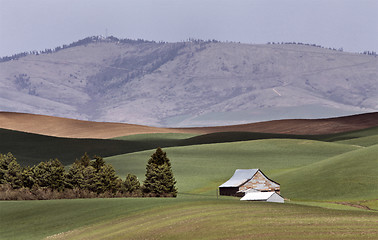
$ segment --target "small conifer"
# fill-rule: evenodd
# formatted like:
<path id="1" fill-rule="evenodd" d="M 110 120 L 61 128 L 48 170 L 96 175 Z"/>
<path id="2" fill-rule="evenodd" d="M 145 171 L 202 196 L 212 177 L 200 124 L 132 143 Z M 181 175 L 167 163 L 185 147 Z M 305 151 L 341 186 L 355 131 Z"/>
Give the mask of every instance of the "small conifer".
<path id="1" fill-rule="evenodd" d="M 124 182 L 123 183 L 123 191 L 126 192 L 132 193 L 138 191 L 140 188 L 140 183 L 136 175 L 130 174 L 128 174 Z"/>
<path id="2" fill-rule="evenodd" d="M 158 196 L 167 194 L 171 195 L 175 197 L 177 196 L 177 190 L 175 186 L 176 182 L 171 168 L 171 164 L 165 152 L 159 147 L 156 151 L 150 158 L 146 167 L 146 178 L 144 182 L 143 187 L 144 192 L 156 194 Z"/>

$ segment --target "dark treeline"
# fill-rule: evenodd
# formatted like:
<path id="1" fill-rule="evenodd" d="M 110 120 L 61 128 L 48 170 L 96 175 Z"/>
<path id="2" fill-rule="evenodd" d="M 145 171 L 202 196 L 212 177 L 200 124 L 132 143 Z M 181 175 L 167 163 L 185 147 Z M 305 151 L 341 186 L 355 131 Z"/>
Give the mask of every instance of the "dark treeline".
<path id="1" fill-rule="evenodd" d="M 362 54 L 367 55 L 373 56 L 377 56 L 377 53 L 374 51 L 366 51 L 362 52 Z"/>
<path id="2" fill-rule="evenodd" d="M 87 45 L 91 43 L 102 42 L 115 42 L 125 44 L 130 44 L 151 43 L 156 43 L 153 41 L 149 41 L 141 39 L 134 40 L 132 39 L 119 39 L 115 37 L 111 36 L 110 36 L 106 38 L 102 36 L 92 36 L 77 41 L 70 44 L 65 44 L 52 49 L 46 49 L 42 51 L 34 51 L 24 52 L 12 55 L 13 56 L 8 56 L 2 57 L 0 58 L 0 62 L 4 62 L 12 60 L 16 60 L 22 57 L 24 57 L 28 55 L 34 55 L 47 54 L 57 52 L 66 49 L 79 46 L 83 46 Z"/>
<path id="3" fill-rule="evenodd" d="M 159 147 L 148 162 L 146 169 L 146 179 L 142 186 L 136 176 L 132 174 L 128 174 L 124 180 L 120 179 L 111 165 L 106 163 L 101 156 L 94 156 L 92 161 L 86 153 L 74 162 L 67 171 L 58 159 L 41 162 L 37 165 L 23 167 L 18 164 L 15 157 L 11 153 L 5 154 L 0 154 L 0 200 L 28 200 L 85 198 L 106 197 L 176 197 L 177 191 L 169 159 L 165 156 L 167 155 Z"/>
<path id="4" fill-rule="evenodd" d="M 28 55 L 33 55 L 48 54 L 60 51 L 66 49 L 79 46 L 85 46 L 91 43 L 102 42 L 112 42 L 122 44 L 131 44 L 152 43 L 156 43 L 158 42 L 141 39 L 120 39 L 116 37 L 112 36 L 107 37 L 99 36 L 92 36 L 77 41 L 70 44 L 65 44 L 52 49 L 47 49 L 40 51 L 32 51 L 19 53 L 9 56 L 5 56 L 0 58 L 0 62 L 4 62 L 12 60 L 16 60 L 22 57 L 24 57 Z M 220 41 L 214 40 L 208 40 L 206 41 L 198 39 L 193 39 L 189 38 L 187 42 L 201 43 L 218 42 Z M 160 41 L 159 43 L 164 44 L 168 42 Z"/>
<path id="5" fill-rule="evenodd" d="M 342 52 L 345 50 L 342 48 L 335 48 L 320 46 L 322 45 L 313 44 L 298 42 L 269 42 L 266 44 L 271 45 L 269 44 L 275 45 L 273 44 L 282 45 L 299 45 L 310 46 L 325 49 Z M 365 51 L 363 52 L 358 53 L 360 54 L 373 56 L 377 56 L 377 53 L 374 51 Z"/>
<path id="6" fill-rule="evenodd" d="M 69 48 L 80 46 L 84 46 L 91 43 L 102 42 L 113 42 L 123 44 L 129 44 L 152 43 L 156 43 L 155 41 L 151 41 L 142 39 L 120 39 L 116 37 L 112 36 L 107 37 L 99 36 L 92 36 L 74 42 L 70 44 L 65 44 L 52 49 L 47 49 L 40 51 L 32 51 L 19 53 L 9 56 L 0 57 L 0 62 L 4 62 L 12 60 L 16 60 L 22 57 L 29 55 L 36 55 L 53 53 L 62 50 Z M 324 47 L 320 45 L 297 42 L 269 42 L 266 44 L 284 44 L 303 45 L 316 47 L 326 49 L 343 52 L 343 48 L 330 48 Z M 207 40 L 207 41 L 199 39 L 189 38 L 186 42 L 201 43 L 218 43 L 221 41 L 215 40 Z M 377 56 L 377 53 L 374 51 L 365 51 L 358 54 L 360 54 Z M 161 41 L 159 43 L 166 43 L 168 42 Z"/>
<path id="7" fill-rule="evenodd" d="M 337 48 L 339 49 L 329 47 L 325 47 L 320 45 L 314 44 L 305 43 L 297 42 L 269 42 L 266 44 L 270 45 L 269 44 L 275 45 L 273 44 L 282 45 L 299 45 L 310 46 L 319 48 L 332 50 L 336 51 L 343 52 L 343 48 Z"/>

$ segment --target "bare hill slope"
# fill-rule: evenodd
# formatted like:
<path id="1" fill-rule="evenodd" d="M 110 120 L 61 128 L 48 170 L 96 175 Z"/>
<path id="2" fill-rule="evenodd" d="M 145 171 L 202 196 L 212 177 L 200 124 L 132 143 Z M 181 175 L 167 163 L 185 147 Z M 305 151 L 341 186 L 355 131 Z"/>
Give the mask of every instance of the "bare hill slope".
<path id="1" fill-rule="evenodd" d="M 260 45 L 196 41 L 175 43 L 160 43 L 144 41 L 121 40 L 113 38 L 103 39 L 94 37 L 55 52 L 24 56 L 0 63 L 0 111 L 23 112 L 95 121 L 122 122 L 153 126 L 176 127 L 227 125 L 286 118 L 314 118 L 338 116 L 377 111 L 378 93 L 377 85 L 378 75 L 378 57 L 348 53 L 312 46 L 293 44 L 278 44 Z"/>
<path id="2" fill-rule="evenodd" d="M 244 132 L 258 132 L 273 133 L 296 134 L 308 135 L 317 134 L 325 134 L 352 131 L 378 126 L 378 112 L 337 118 L 307 120 L 303 119 L 283 120 L 279 120 L 255 123 L 239 125 L 195 128 L 161 128 L 119 123 L 115 123 L 93 122 L 39 115 L 16 113 L 0 112 L 0 128 L 40 134 L 52 136 L 76 138 L 96 138 L 103 139 L 134 134 L 153 133 L 196 133 L 201 134 L 219 132 L 233 132 L 237 131 Z"/>

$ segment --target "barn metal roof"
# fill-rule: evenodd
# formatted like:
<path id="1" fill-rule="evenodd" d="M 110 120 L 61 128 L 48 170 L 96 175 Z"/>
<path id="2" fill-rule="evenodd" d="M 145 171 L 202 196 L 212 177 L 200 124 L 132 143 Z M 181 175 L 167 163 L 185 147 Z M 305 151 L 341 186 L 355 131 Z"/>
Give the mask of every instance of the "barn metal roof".
<path id="1" fill-rule="evenodd" d="M 251 200 L 260 201 L 267 200 L 276 192 L 262 192 L 256 191 L 258 192 L 249 192 L 243 197 L 239 200 Z"/>
<path id="2" fill-rule="evenodd" d="M 246 195 L 239 200 L 245 201 L 243 200 L 252 201 L 263 201 L 280 203 L 284 203 L 284 198 L 278 194 L 274 192 L 258 192 L 260 191 L 252 192 L 253 191 L 246 193 Z"/>
<path id="3" fill-rule="evenodd" d="M 238 187 L 253 177 L 259 170 L 260 169 L 237 169 L 232 177 L 227 181 L 218 187 Z"/>

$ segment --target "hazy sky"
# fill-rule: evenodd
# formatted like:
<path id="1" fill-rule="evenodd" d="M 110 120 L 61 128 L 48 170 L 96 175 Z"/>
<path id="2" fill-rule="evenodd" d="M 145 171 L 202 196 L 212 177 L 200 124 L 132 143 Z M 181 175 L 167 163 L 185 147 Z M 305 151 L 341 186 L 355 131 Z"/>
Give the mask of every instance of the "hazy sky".
<path id="1" fill-rule="evenodd" d="M 182 41 L 190 38 L 211 39 L 249 43 L 286 42 L 296 42 L 313 43 L 329 47 L 339 48 L 343 47 L 345 51 L 359 52 L 366 50 L 378 51 L 378 0 L 0 0 L 0 56 L 10 55 L 20 52 L 34 50 L 41 50 L 67 44 L 89 36 L 107 34 L 122 38 L 143 39 L 161 41 Z"/>

